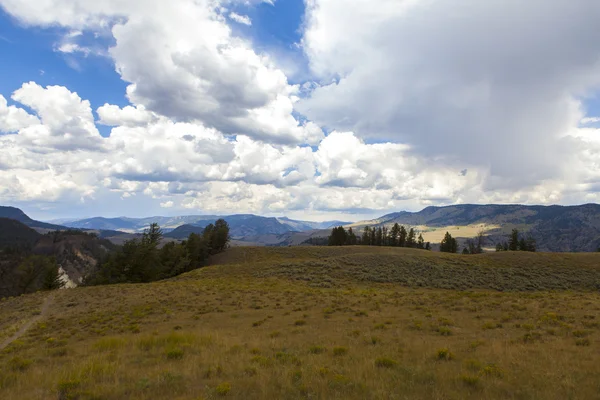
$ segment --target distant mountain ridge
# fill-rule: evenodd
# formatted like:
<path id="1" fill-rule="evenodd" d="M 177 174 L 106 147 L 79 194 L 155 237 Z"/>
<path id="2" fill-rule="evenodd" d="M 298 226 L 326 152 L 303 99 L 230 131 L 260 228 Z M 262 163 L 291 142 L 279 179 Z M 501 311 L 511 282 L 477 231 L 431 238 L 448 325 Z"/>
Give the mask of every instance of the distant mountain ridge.
<path id="1" fill-rule="evenodd" d="M 143 218 L 129 218 L 125 217 L 113 218 L 96 217 L 79 220 L 66 220 L 65 225 L 72 228 L 96 230 L 109 230 L 136 233 L 141 232 L 154 222 L 159 224 L 168 237 L 181 239 L 184 231 L 197 232 L 198 230 L 189 227 L 203 228 L 221 218 L 225 219 L 230 226 L 232 237 L 243 238 L 248 236 L 273 235 L 280 235 L 290 232 L 301 232 L 319 229 L 327 229 L 333 226 L 348 224 L 350 222 L 338 221 L 314 222 L 293 220 L 286 217 L 266 217 L 249 214 L 239 214 L 226 216 L 208 215 L 194 215 L 170 217 L 159 216 Z"/>
<path id="2" fill-rule="evenodd" d="M 350 225 L 356 230 L 367 225 L 374 226 L 389 226 L 395 223 L 408 226 L 446 227 L 451 226 L 462 226 L 483 224 L 501 226 L 487 232 L 490 242 L 499 242 L 514 228 L 531 235 L 535 238 L 538 244 L 538 249 L 544 251 L 596 251 L 600 245 L 600 204 L 589 204 L 570 206 L 482 205 L 467 204 L 441 207 L 428 207 L 418 212 L 400 212 L 388 214 L 373 220 L 358 222 Z"/>
<path id="3" fill-rule="evenodd" d="M 65 226 L 56 225 L 34 220 L 27 216 L 23 211 L 18 208 L 7 206 L 0 206 L 0 218 L 6 218 L 18 221 L 31 228 L 38 228 L 43 229 L 56 230 L 65 229 Z"/>

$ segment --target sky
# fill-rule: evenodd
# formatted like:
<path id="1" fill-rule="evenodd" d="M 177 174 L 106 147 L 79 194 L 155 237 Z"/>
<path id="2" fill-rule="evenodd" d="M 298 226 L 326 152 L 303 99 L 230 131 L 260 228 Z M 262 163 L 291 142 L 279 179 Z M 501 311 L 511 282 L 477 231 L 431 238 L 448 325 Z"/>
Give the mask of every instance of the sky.
<path id="1" fill-rule="evenodd" d="M 0 0 L 0 204 L 19 207 L 37 219 L 131 216 L 250 213 L 308 220 L 360 220 L 402 210 L 416 211 L 431 205 L 474 204 L 592 204 L 600 201 L 600 23 L 600 3 L 596 0 L 486 0 L 142 0 Z"/>

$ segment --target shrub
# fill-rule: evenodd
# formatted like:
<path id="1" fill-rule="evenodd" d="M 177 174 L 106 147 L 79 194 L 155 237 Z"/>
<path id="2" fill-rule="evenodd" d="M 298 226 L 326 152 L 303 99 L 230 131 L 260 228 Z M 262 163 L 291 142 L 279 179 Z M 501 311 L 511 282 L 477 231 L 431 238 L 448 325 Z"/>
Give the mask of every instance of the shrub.
<path id="1" fill-rule="evenodd" d="M 443 327 L 439 327 L 437 330 L 438 333 L 443 336 L 451 336 L 452 334 L 452 332 L 450 328 L 442 326 Z"/>
<path id="2" fill-rule="evenodd" d="M 348 349 L 345 347 L 335 347 L 334 346 L 333 351 L 334 356 L 342 356 L 347 354 L 348 353 Z"/>
<path id="3" fill-rule="evenodd" d="M 421 330 L 422 328 L 423 322 L 419 320 L 413 320 L 410 325 L 410 328 L 414 330 Z"/>
<path id="4" fill-rule="evenodd" d="M 479 377 L 474 375 L 461 375 L 460 379 L 461 379 L 462 382 L 468 386 L 473 387 L 478 385 L 479 383 Z"/>
<path id="5" fill-rule="evenodd" d="M 381 339 L 378 337 L 373 336 L 370 340 L 370 344 L 375 345 L 379 343 L 381 343 Z"/>
<path id="6" fill-rule="evenodd" d="M 327 350 L 322 346 L 312 346 L 309 348 L 309 352 L 312 354 L 321 354 L 325 352 Z"/>
<path id="7" fill-rule="evenodd" d="M 481 369 L 481 374 L 487 376 L 502 377 L 503 373 L 502 369 L 495 364 L 489 364 L 487 365 Z"/>
<path id="8" fill-rule="evenodd" d="M 231 390 L 231 384 L 228 382 L 223 382 L 217 386 L 215 390 L 218 395 L 220 396 L 224 396 L 228 394 Z"/>
<path id="9" fill-rule="evenodd" d="M 589 331 L 581 330 L 575 330 L 577 331 L 573 331 L 572 333 L 574 337 L 581 338 L 588 336 L 590 333 Z"/>
<path id="10" fill-rule="evenodd" d="M 527 332 L 523 337 L 523 342 L 526 343 L 533 343 L 533 342 L 541 340 L 541 334 L 538 332 Z"/>
<path id="11" fill-rule="evenodd" d="M 301 361 L 294 355 L 283 352 L 277 352 L 275 356 L 275 358 L 283 364 L 292 364 L 297 366 L 301 366 Z"/>
<path id="12" fill-rule="evenodd" d="M 375 360 L 375 366 L 379 368 L 391 368 L 395 367 L 398 363 L 394 360 L 389 358 L 382 357 Z"/>
<path id="13" fill-rule="evenodd" d="M 481 362 L 478 361 L 473 359 L 469 359 L 464 361 L 464 366 L 468 369 L 474 371 L 479 371 L 482 367 L 482 366 Z"/>
<path id="14" fill-rule="evenodd" d="M 23 371 L 27 369 L 33 362 L 32 360 L 28 359 L 24 359 L 20 357 L 14 357 L 9 360 L 8 364 L 11 369 L 15 371 Z"/>
<path id="15" fill-rule="evenodd" d="M 503 325 L 501 323 L 487 322 L 483 324 L 482 328 L 485 330 L 489 329 L 493 329 L 502 328 Z"/>
<path id="16" fill-rule="evenodd" d="M 262 356 L 256 356 L 251 359 L 252 364 L 253 363 L 255 363 L 262 367 L 267 367 L 271 365 L 272 365 L 272 360 L 266 357 Z"/>
<path id="17" fill-rule="evenodd" d="M 453 359 L 454 359 L 454 355 L 446 348 L 441 348 L 443 349 L 438 349 L 437 353 L 437 358 L 438 360 L 449 361 Z"/>
<path id="18" fill-rule="evenodd" d="M 62 400 L 63 399 L 73 399 L 77 398 L 76 390 L 80 387 L 81 383 L 79 380 L 64 380 L 59 382 L 57 386 L 58 398 Z"/>
<path id="19" fill-rule="evenodd" d="M 184 351 L 180 348 L 175 347 L 177 348 L 171 348 L 166 350 L 165 354 L 167 359 L 173 360 L 182 358 L 184 354 Z"/>
<path id="20" fill-rule="evenodd" d="M 586 338 L 580 338 L 582 339 L 577 339 L 575 343 L 578 346 L 589 346 L 590 344 L 590 340 Z"/>
<path id="21" fill-rule="evenodd" d="M 295 320 L 295 325 L 298 326 L 302 326 L 306 325 L 306 321 L 304 320 L 297 320 L 296 322 Z"/>
<path id="22" fill-rule="evenodd" d="M 275 338 L 281 336 L 281 333 L 278 331 L 273 331 L 275 332 L 271 332 L 269 335 L 270 338 Z"/>

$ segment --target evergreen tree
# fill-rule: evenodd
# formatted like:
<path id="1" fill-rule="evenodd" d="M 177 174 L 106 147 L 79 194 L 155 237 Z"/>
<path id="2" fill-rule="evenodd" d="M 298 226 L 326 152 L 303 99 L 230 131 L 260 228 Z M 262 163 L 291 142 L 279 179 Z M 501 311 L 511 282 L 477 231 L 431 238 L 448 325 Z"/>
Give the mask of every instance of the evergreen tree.
<path id="1" fill-rule="evenodd" d="M 347 242 L 347 233 L 343 227 L 339 226 L 332 229 L 332 232 L 329 238 L 329 246 L 344 246 Z"/>
<path id="2" fill-rule="evenodd" d="M 383 246 L 387 246 L 389 245 L 388 228 L 385 226 L 383 226 L 382 229 L 382 244 Z"/>
<path id="3" fill-rule="evenodd" d="M 456 239 L 452 237 L 449 233 L 447 231 L 440 245 L 440 252 L 456 253 L 458 249 L 458 245 Z"/>
<path id="4" fill-rule="evenodd" d="M 422 249 L 424 249 L 425 245 L 424 239 L 422 235 L 423 234 L 419 234 L 418 240 L 417 243 L 417 248 Z"/>
<path id="5" fill-rule="evenodd" d="M 519 249 L 519 232 L 517 229 L 513 229 L 509 237 L 508 246 L 508 250 L 513 251 L 518 251 Z"/>
<path id="6" fill-rule="evenodd" d="M 429 250 L 427 251 L 431 250 L 431 247 L 430 242 L 426 242 L 425 245 L 425 250 Z"/>
<path id="7" fill-rule="evenodd" d="M 378 246 L 382 246 L 383 244 L 383 232 L 381 227 L 378 227 L 376 233 L 376 239 L 375 245 Z"/>
<path id="8" fill-rule="evenodd" d="M 353 231 L 354 230 L 350 227 L 348 230 L 347 235 L 347 244 L 350 245 L 356 245 L 357 243 L 357 237 Z"/>
<path id="9" fill-rule="evenodd" d="M 393 246 L 398 246 L 398 244 L 400 233 L 400 227 L 398 223 L 395 223 L 390 231 L 390 245 Z"/>
<path id="10" fill-rule="evenodd" d="M 368 245 L 372 244 L 370 242 L 371 235 L 370 234 L 370 230 L 369 226 L 365 226 L 363 232 L 361 243 L 363 245 Z"/>
<path id="11" fill-rule="evenodd" d="M 466 247 L 464 247 L 462 253 L 464 255 L 472 254 L 468 248 Z"/>
<path id="12" fill-rule="evenodd" d="M 64 282 L 60 279 L 59 268 L 57 264 L 47 266 L 42 284 L 42 290 L 52 290 L 59 289 L 64 287 Z"/>
<path id="13" fill-rule="evenodd" d="M 404 226 L 401 226 L 400 229 L 399 233 L 398 246 L 403 247 L 407 246 L 406 245 L 407 237 L 407 232 Z"/>
<path id="14" fill-rule="evenodd" d="M 224 251 L 228 246 L 230 239 L 229 230 L 229 226 L 227 222 L 223 219 L 218 219 L 215 223 L 214 227 L 211 233 L 211 253 L 214 254 Z"/>
<path id="15" fill-rule="evenodd" d="M 416 233 L 414 229 L 412 228 L 410 228 L 406 240 L 406 247 L 408 247 L 412 248 L 416 246 Z"/>

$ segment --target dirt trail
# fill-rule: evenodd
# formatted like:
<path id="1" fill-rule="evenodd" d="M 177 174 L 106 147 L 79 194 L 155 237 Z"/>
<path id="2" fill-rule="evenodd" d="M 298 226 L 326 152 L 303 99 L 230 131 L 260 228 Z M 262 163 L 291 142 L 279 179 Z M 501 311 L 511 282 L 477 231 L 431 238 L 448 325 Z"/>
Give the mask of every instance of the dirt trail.
<path id="1" fill-rule="evenodd" d="M 0 351 L 2 350 L 14 341 L 18 339 L 34 324 L 40 321 L 48 312 L 49 308 L 53 301 L 53 295 L 49 295 L 44 301 L 42 306 L 41 313 L 31 319 L 22 326 L 14 335 L 10 337 L 0 344 Z"/>

